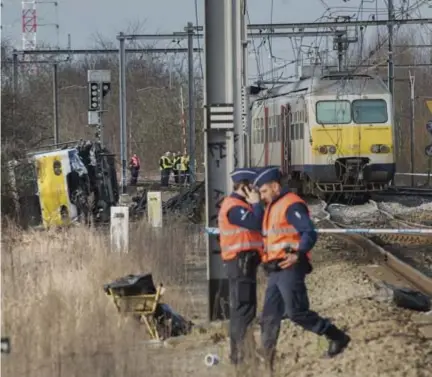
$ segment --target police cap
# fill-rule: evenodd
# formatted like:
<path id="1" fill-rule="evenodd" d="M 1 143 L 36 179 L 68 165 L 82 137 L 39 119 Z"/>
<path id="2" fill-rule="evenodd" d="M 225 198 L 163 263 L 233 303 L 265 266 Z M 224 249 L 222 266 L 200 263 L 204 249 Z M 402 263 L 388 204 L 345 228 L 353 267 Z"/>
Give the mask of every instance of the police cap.
<path id="1" fill-rule="evenodd" d="M 271 166 L 264 168 L 259 172 L 258 172 L 256 177 L 253 183 L 253 185 L 259 188 L 263 185 L 274 181 L 279 181 L 282 175 L 279 167 L 277 166 Z"/>
<path id="2" fill-rule="evenodd" d="M 230 175 L 233 182 L 234 183 L 238 183 L 245 180 L 252 182 L 253 182 L 256 177 L 257 177 L 257 173 L 252 169 L 244 168 L 238 168 L 231 172 Z"/>

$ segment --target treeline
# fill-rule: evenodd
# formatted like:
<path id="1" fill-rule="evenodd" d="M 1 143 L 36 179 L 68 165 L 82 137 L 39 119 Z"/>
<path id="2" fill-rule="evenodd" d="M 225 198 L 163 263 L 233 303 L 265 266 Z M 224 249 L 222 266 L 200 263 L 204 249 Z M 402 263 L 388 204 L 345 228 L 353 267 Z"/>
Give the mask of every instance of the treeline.
<path id="1" fill-rule="evenodd" d="M 129 146 L 129 153 L 138 153 L 146 170 L 158 170 L 158 158 L 166 151 L 183 151 L 181 121 L 181 94 L 182 90 L 187 125 L 188 91 L 186 54 L 139 54 L 127 55 L 127 117 Z M 12 50 L 7 42 L 2 43 L 2 111 L 1 115 L 2 161 L 24 156 L 27 151 L 53 142 L 53 127 L 54 121 L 52 64 L 28 64 L 21 61 L 18 65 L 17 90 L 14 89 Z M 94 138 L 95 130 L 87 125 L 88 94 L 87 83 L 87 69 L 111 69 L 111 93 L 105 98 L 103 120 L 104 127 L 103 138 L 108 148 L 118 154 L 120 150 L 118 62 L 117 54 L 70 57 L 40 56 L 30 59 L 48 61 L 56 59 L 58 63 L 58 104 L 59 136 L 60 142 L 90 138 Z M 195 85 L 196 89 L 195 103 L 196 113 L 196 151 L 198 160 L 202 162 L 202 96 L 200 72 L 197 72 Z"/>
<path id="2" fill-rule="evenodd" d="M 432 47 L 417 48 L 413 46 L 420 45 L 432 45 L 432 33 L 416 33 L 411 30 L 404 33 L 399 31 L 395 38 L 393 56 L 395 66 L 394 73 L 394 85 L 395 127 L 398 143 L 397 168 L 399 172 L 409 172 L 411 161 L 411 136 L 410 132 L 411 118 L 411 97 L 410 76 L 414 78 L 414 161 L 415 171 L 421 173 L 427 172 L 429 167 L 429 159 L 425 155 L 425 147 L 432 143 L 432 137 L 426 130 L 426 124 L 432 117 L 426 105 L 426 98 L 432 99 Z M 376 67 L 367 71 L 387 79 L 388 39 L 386 33 L 382 33 L 381 37 L 369 44 L 361 54 L 361 59 L 355 58 L 356 62 L 360 61 L 365 65 L 371 65 Z M 403 181 L 404 184 L 410 184 L 410 180 L 407 176 Z M 415 182 L 420 183 L 424 182 L 426 178 L 418 178 Z M 358 70 L 366 71 L 365 67 Z M 416 67 L 419 63 L 423 65 Z"/>

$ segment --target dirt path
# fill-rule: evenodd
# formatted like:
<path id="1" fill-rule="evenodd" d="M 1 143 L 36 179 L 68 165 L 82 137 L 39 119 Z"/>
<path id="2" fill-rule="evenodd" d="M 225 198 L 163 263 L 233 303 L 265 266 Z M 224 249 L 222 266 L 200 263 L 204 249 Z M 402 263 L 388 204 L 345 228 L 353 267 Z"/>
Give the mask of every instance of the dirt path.
<path id="1" fill-rule="evenodd" d="M 432 368 L 426 364 L 432 360 L 432 342 L 420 336 L 418 324 L 411 319 L 418 314 L 394 308 L 385 303 L 380 303 L 370 298 L 375 292 L 372 282 L 362 268 L 373 263 L 369 255 L 359 252 L 332 237 L 323 237 L 314 252 L 314 272 L 308 279 L 311 305 L 313 309 L 330 318 L 338 325 L 346 328 L 352 337 L 352 343 L 344 354 L 332 360 L 321 358 L 327 342 L 287 321 L 283 325 L 278 345 L 277 376 L 366 376 L 370 377 L 379 376 L 397 377 L 401 376 L 432 376 Z M 168 348 L 160 348 L 146 352 L 151 365 L 149 372 L 155 376 L 227 376 L 235 373 L 227 363 L 228 344 L 225 336 L 227 331 L 221 327 L 212 329 L 205 333 L 171 341 Z M 205 270 L 201 267 L 195 270 L 193 278 L 185 291 L 189 293 L 187 298 L 193 311 L 203 313 L 205 302 Z M 204 358 L 207 353 L 216 353 L 223 361 L 220 365 L 209 368 L 204 365 Z M 262 375 L 262 371 L 256 368 L 245 372 L 243 376 L 255 376 Z M 197 266 L 198 256 L 193 263 Z M 259 340 L 258 327 L 256 333 Z"/>

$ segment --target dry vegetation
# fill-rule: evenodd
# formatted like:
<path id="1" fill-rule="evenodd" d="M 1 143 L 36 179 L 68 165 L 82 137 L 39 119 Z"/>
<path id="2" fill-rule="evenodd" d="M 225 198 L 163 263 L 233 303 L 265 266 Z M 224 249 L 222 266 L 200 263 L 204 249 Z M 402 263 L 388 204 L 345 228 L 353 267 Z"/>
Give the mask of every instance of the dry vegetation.
<path id="1" fill-rule="evenodd" d="M 4 231 L 2 250 L 2 334 L 11 336 L 12 354 L 2 359 L 2 372 L 6 376 L 108 376 L 132 376 L 148 367 L 149 363 L 144 352 L 137 354 L 146 338 L 145 330 L 132 319 L 124 319 L 118 315 L 114 305 L 102 289 L 103 284 L 131 273 L 153 273 L 155 284 L 162 282 L 167 288 L 166 301 L 182 314 L 191 318 L 198 307 L 188 288 L 188 274 L 184 267 L 185 256 L 193 254 L 198 248 L 203 249 L 202 241 L 185 225 L 172 225 L 161 235 L 148 228 L 146 224 L 141 224 L 131 235 L 131 248 L 129 254 L 110 253 L 107 234 L 93 229 L 77 228 L 51 233 L 20 232 L 12 227 Z M 175 287 L 182 287 L 181 294 Z"/>

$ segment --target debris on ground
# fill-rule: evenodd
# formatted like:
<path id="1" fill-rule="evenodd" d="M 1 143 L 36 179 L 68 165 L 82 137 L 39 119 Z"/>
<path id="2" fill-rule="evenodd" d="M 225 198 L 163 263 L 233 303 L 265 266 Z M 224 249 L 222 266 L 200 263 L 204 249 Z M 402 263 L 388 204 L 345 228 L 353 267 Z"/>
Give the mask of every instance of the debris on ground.
<path id="1" fill-rule="evenodd" d="M 150 338 L 158 340 L 190 334 L 194 324 L 178 313 L 167 304 L 160 301 L 165 290 L 161 283 L 157 288 L 154 284 L 152 274 L 146 274 L 144 275 L 127 275 L 103 286 L 105 293 L 112 298 L 119 312 L 125 314 L 129 314 L 133 316 L 140 322 L 144 322 L 147 328 Z"/>
<path id="2" fill-rule="evenodd" d="M 163 215 L 182 215 L 188 218 L 192 223 L 199 223 L 201 220 L 201 214 L 205 199 L 205 187 L 204 182 L 198 182 L 185 189 L 180 189 L 180 193 L 165 201 L 162 205 Z M 148 190 L 144 189 L 140 194 L 132 198 L 133 204 L 131 207 L 131 216 L 134 218 L 138 218 L 144 216 L 147 210 L 147 194 Z"/>
<path id="3" fill-rule="evenodd" d="M 383 281 L 376 284 L 378 291 L 374 298 L 378 301 L 385 302 L 389 302 L 394 304 L 399 307 L 423 312 L 427 312 L 431 310 L 431 299 L 426 295 L 418 291 L 407 288 L 400 288 Z"/>

